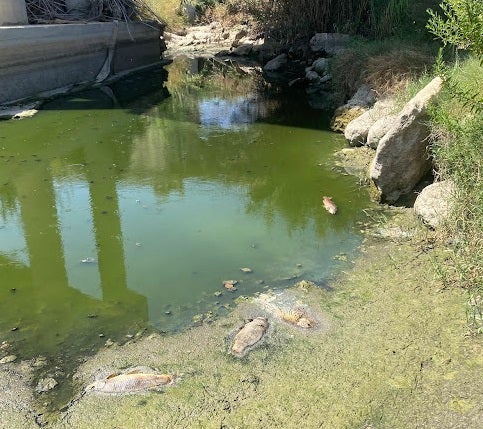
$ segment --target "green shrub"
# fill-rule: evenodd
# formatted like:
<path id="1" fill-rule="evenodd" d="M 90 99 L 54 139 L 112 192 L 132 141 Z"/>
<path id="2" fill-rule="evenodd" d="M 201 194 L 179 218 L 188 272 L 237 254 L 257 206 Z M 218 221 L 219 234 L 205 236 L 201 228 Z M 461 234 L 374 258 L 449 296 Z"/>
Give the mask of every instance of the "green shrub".
<path id="1" fill-rule="evenodd" d="M 470 51 L 483 61 L 483 0 L 443 0 L 440 7 L 444 15 L 444 18 L 429 8 L 428 12 L 431 16 L 427 25 L 428 30 L 442 40 L 445 45 L 449 44 L 461 49 Z"/>
<path id="2" fill-rule="evenodd" d="M 465 97 L 455 97 L 455 94 L 474 94 L 476 98 L 483 99 L 483 68 L 480 62 L 474 57 L 455 65 L 446 71 L 450 85 L 446 85 L 442 93 L 438 104 L 430 110 L 433 134 L 432 141 L 432 150 L 438 175 L 443 179 L 451 179 L 455 184 L 456 192 L 453 212 L 446 225 L 446 231 L 453 244 L 454 253 L 449 264 L 444 269 L 445 278 L 452 280 L 469 291 L 469 320 L 473 329 L 478 332 L 483 330 L 482 314 L 483 310 L 483 227 L 483 110 L 474 109 Z"/>

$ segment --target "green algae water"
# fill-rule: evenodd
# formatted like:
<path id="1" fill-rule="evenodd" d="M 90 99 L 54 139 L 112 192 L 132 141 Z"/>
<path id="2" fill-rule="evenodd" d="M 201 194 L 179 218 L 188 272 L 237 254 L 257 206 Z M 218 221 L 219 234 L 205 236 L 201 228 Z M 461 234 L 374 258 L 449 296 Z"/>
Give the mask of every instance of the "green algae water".
<path id="1" fill-rule="evenodd" d="M 9 342 L 11 352 L 24 359 L 40 356 L 57 356 L 57 361 L 69 360 L 102 347 L 108 338 L 118 342 L 148 328 L 169 332 L 228 313 L 240 296 L 250 296 L 267 288 L 287 287 L 299 279 L 309 279 L 320 285 L 337 269 L 336 255 L 352 252 L 360 241 L 355 223 L 369 200 L 353 178 L 342 175 L 333 169 L 332 154 L 344 145 L 342 138 L 327 131 L 326 122 L 319 112 L 303 108 L 303 101 L 261 92 L 259 79 L 217 69 L 207 60 L 179 60 L 168 67 L 169 78 L 165 83 L 163 72 L 156 71 L 107 87 L 87 91 L 48 103 L 33 119 L 0 123 L 0 340 Z M 329 215 L 322 207 L 322 196 L 332 196 L 340 209 L 336 216 Z M 224 289 L 223 280 L 239 280 L 234 293 Z M 243 273 L 240 268 L 250 268 L 252 273 Z"/>

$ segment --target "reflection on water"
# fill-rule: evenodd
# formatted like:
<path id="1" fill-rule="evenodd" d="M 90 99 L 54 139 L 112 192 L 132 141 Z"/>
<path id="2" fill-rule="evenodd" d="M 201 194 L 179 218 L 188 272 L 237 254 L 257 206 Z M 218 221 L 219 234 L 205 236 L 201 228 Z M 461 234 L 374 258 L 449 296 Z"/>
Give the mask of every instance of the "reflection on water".
<path id="1" fill-rule="evenodd" d="M 10 341 L 23 358 L 43 353 L 63 353 L 87 351 L 102 344 L 107 337 L 119 338 L 149 324 L 165 331 L 188 325 L 195 314 L 208 311 L 225 313 L 239 294 L 249 295 L 268 287 L 285 287 L 296 276 L 320 282 L 334 270 L 334 255 L 352 250 L 360 239 L 352 230 L 357 215 L 367 202 L 351 178 L 338 176 L 330 167 L 329 158 L 342 141 L 319 127 L 316 114 L 280 100 L 260 97 L 252 80 L 203 68 L 203 78 L 193 75 L 193 69 L 181 62 L 172 65 L 167 86 L 172 96 L 168 97 L 159 73 L 101 91 L 94 90 L 50 103 L 45 110 L 29 121 L 0 123 L 0 339 Z M 323 194 L 332 195 L 341 207 L 338 216 L 330 216 L 320 207 Z M 237 295 L 222 290 L 222 280 L 242 279 Z M 242 274 L 240 267 L 253 267 L 253 274 Z"/>

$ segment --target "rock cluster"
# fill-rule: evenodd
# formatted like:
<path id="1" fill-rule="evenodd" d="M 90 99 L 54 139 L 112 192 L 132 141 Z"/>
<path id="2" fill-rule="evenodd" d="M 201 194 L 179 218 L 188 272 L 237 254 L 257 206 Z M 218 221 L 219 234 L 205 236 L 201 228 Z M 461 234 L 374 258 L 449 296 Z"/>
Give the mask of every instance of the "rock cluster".
<path id="1" fill-rule="evenodd" d="M 402 196 L 411 192 L 420 181 L 431 171 L 432 163 L 427 149 L 430 132 L 427 123 L 427 109 L 440 92 L 443 82 L 440 77 L 436 77 L 399 110 L 392 99 L 380 99 L 371 107 L 364 106 L 364 100 L 357 103 L 351 100 L 347 104 L 336 110 L 332 123 L 334 129 L 343 130 L 345 138 L 350 146 L 364 146 L 376 150 L 369 168 L 368 174 L 377 192 L 376 198 L 383 202 L 394 203 Z M 442 182 L 432 184 L 423 190 L 416 200 L 414 207 L 416 214 L 421 217 L 426 224 L 434 228 L 440 225 L 451 209 L 451 201 L 453 193 L 453 185 Z M 352 115 L 357 116 L 344 125 L 344 121 Z M 351 105 L 356 107 L 350 110 Z"/>

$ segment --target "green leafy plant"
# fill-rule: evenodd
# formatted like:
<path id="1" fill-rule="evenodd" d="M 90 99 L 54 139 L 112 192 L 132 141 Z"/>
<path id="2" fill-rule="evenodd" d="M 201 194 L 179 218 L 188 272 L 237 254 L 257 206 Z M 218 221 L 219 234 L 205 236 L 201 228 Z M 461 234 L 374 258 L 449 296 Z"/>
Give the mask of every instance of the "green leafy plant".
<path id="1" fill-rule="evenodd" d="M 429 8 L 428 11 L 430 18 L 427 24 L 427 29 L 443 41 L 444 45 L 450 44 L 459 49 L 467 50 L 479 57 L 480 61 L 483 61 L 483 1 L 479 0 L 443 0 L 440 6 L 445 18 Z"/>

